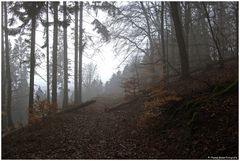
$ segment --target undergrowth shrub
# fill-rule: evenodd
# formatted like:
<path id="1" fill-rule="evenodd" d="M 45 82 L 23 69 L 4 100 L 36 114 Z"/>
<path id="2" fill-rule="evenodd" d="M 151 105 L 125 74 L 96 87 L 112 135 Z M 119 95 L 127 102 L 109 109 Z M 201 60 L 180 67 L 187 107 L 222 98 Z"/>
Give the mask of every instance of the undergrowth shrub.
<path id="1" fill-rule="evenodd" d="M 163 85 L 156 85 L 148 89 L 148 94 L 144 101 L 144 111 L 142 112 L 138 118 L 137 123 L 138 127 L 143 127 L 152 123 L 153 120 L 160 115 L 160 109 L 161 107 L 169 102 L 174 101 L 178 101 L 181 99 L 177 94 L 175 91 L 171 91 L 164 88 Z"/>
<path id="2" fill-rule="evenodd" d="M 29 123 L 30 125 L 40 122 L 40 121 L 48 116 L 49 116 L 57 112 L 57 105 L 55 104 L 49 103 L 49 102 L 45 100 L 43 101 L 39 101 L 34 103 L 33 107 L 30 111 L 29 109 Z"/>

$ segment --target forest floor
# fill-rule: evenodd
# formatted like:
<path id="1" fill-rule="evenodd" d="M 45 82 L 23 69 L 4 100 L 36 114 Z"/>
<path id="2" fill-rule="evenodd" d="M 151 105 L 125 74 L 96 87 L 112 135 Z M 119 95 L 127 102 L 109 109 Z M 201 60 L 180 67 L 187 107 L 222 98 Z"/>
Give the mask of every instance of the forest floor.
<path id="1" fill-rule="evenodd" d="M 216 69 L 208 70 L 207 74 L 201 72 L 194 75 L 195 80 L 178 81 L 168 88 L 174 88 L 177 92 L 181 94 L 182 99 L 178 101 L 172 101 L 158 108 L 155 112 L 159 116 L 152 119 L 150 123 L 139 127 L 138 122 L 139 118 L 144 111 L 143 105 L 146 96 L 142 95 L 130 103 L 121 105 L 114 109 L 109 109 L 120 102 L 124 102 L 123 98 L 115 99 L 105 97 L 97 98 L 95 103 L 80 109 L 70 112 L 58 114 L 43 121 L 35 125 L 21 129 L 2 138 L 2 158 L 5 159 L 102 159 L 174 159 L 178 158 L 201 159 L 222 159 L 218 157 L 225 157 L 225 159 L 238 159 L 238 82 L 236 88 L 221 92 L 220 88 L 226 89 L 230 84 L 238 79 L 238 63 L 231 63 L 222 70 Z M 200 78 L 207 79 L 211 86 L 201 83 Z"/>

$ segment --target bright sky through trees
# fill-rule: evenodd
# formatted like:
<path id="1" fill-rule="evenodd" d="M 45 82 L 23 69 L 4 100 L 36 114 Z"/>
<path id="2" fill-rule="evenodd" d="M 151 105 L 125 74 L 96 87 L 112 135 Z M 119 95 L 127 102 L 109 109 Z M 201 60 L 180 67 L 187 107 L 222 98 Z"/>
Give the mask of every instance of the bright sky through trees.
<path id="1" fill-rule="evenodd" d="M 113 43 L 110 42 L 106 43 L 100 43 L 101 35 L 93 31 L 94 26 L 90 23 L 96 18 L 102 21 L 106 20 L 108 15 L 100 10 L 96 13 L 84 10 L 83 21 L 83 28 L 85 32 L 85 37 L 91 37 L 92 41 L 87 41 L 87 45 L 83 53 L 83 64 L 93 63 L 97 65 L 97 71 L 101 80 L 105 83 L 107 81 L 111 78 L 112 74 L 118 71 L 123 69 L 124 64 L 118 65 L 123 61 L 123 57 L 119 56 L 117 57 L 113 49 Z M 46 58 L 41 65 L 36 67 L 37 75 L 35 72 L 35 80 L 36 78 L 35 86 L 41 86 L 45 91 L 46 85 Z M 71 61 L 70 65 L 73 70 L 74 63 L 74 23 L 72 23 L 68 29 L 68 37 L 73 37 L 70 39 L 68 39 L 68 57 Z M 38 49 L 46 55 L 45 49 L 40 48 L 44 43 L 43 32 L 44 28 L 40 25 L 39 25 L 36 32 L 36 49 Z M 49 26 L 50 31 L 49 33 L 50 35 L 50 47 L 52 47 L 53 26 Z M 69 78 L 71 82 L 69 85 L 70 89 L 73 87 L 73 71 L 71 71 L 70 74 L 71 75 Z M 53 18 L 51 14 L 49 14 L 50 21 L 53 21 Z M 62 17 L 59 13 L 59 19 L 62 20 Z M 13 41 L 14 37 L 9 37 Z M 50 53 L 52 53 L 52 49 L 50 49 Z M 74 21 L 73 17 L 71 21 Z"/>

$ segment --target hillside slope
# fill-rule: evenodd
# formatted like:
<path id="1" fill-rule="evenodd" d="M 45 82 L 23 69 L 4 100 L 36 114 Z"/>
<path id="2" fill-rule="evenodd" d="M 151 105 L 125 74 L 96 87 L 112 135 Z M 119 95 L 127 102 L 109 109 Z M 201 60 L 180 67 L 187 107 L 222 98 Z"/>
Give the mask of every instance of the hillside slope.
<path id="1" fill-rule="evenodd" d="M 220 71 L 215 69 L 206 74 L 200 73 L 194 75 L 195 80 L 181 81 L 175 82 L 168 88 L 176 90 L 181 99 L 177 101 L 171 101 L 161 106 L 154 108 L 155 116 L 145 120 L 145 124 L 138 125 L 144 111 L 144 102 L 147 96 L 139 95 L 137 99 L 129 103 L 118 106 L 113 109 L 110 108 L 122 101 L 121 99 L 111 103 L 112 98 L 98 98 L 96 103 L 86 107 L 71 112 L 59 114 L 33 126 L 24 128 L 17 131 L 2 138 L 2 159 L 32 159 L 34 158 L 43 159 L 121 159 L 125 158 L 132 159 L 147 159 L 151 158 L 160 159 L 186 158 L 197 159 L 204 159 L 218 157 L 230 157 L 237 160 L 238 154 L 238 69 L 235 62 Z M 206 83 L 201 83 L 201 79 L 207 78 L 210 72 L 211 78 L 211 86 L 207 86 Z"/>

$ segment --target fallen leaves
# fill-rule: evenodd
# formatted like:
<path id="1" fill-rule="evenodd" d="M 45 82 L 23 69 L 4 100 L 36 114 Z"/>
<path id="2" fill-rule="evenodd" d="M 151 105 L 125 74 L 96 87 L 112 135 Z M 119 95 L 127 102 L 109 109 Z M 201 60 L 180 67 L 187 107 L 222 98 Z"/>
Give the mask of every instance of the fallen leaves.
<path id="1" fill-rule="evenodd" d="M 157 87 L 153 87 L 148 99 L 141 98 L 137 101 L 130 104 L 126 104 L 116 110 L 109 112 L 104 112 L 104 106 L 97 103 L 85 109 L 80 109 L 77 111 L 66 113 L 60 115 L 49 119 L 43 122 L 10 135 L 2 139 L 2 158 L 18 158 L 23 159 L 27 158 L 31 159 L 35 158 L 48 159 L 127 159 L 164 159 L 168 158 L 175 159 L 185 158 L 198 159 L 205 159 L 210 155 L 223 155 L 236 157 L 238 153 L 238 97 L 237 93 L 220 97 L 216 97 L 211 100 L 208 99 L 208 93 L 197 94 L 193 93 L 192 99 L 204 102 L 198 106 L 199 110 L 199 115 L 194 129 L 186 125 L 190 117 L 185 118 L 184 111 L 177 113 L 172 119 L 169 119 L 173 113 L 170 109 L 168 113 L 162 112 L 160 122 L 159 120 L 160 127 L 150 127 L 146 129 L 142 128 L 137 128 L 136 125 L 144 126 L 157 122 L 154 118 L 159 117 L 159 106 L 166 102 L 173 100 L 177 101 L 181 98 L 174 92 L 170 92 Z M 172 109 L 179 110 L 180 104 L 176 103 L 172 103 Z M 190 120 L 194 121 L 197 116 L 192 113 Z M 194 104 L 192 103 L 185 109 L 191 109 Z M 143 111 L 142 115 L 138 114 Z M 106 104 L 110 102 L 106 100 Z"/>

